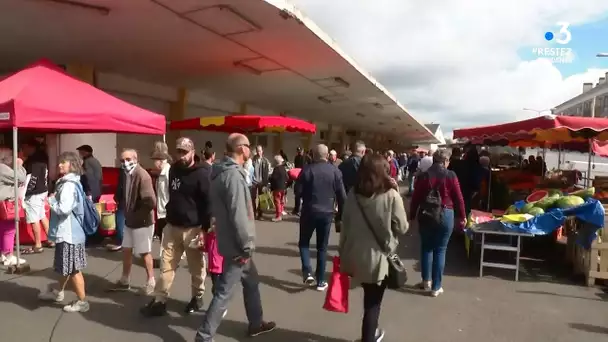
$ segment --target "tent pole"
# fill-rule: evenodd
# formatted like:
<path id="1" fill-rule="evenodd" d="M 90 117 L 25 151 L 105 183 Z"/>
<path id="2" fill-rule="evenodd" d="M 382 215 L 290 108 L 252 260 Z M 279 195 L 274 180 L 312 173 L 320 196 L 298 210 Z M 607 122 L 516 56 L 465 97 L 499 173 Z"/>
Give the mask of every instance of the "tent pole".
<path id="1" fill-rule="evenodd" d="M 561 170 L 561 154 L 562 150 L 562 146 L 561 142 L 558 146 L 558 161 L 557 170 Z"/>
<path id="2" fill-rule="evenodd" d="M 14 186 L 14 190 L 15 206 L 14 204 L 15 212 L 15 216 L 14 220 L 15 228 L 16 252 L 17 262 L 17 268 L 19 268 L 21 259 L 19 223 L 20 218 L 19 211 L 19 185 L 17 173 L 18 164 L 18 128 L 13 126 L 13 137 L 12 141 L 13 145 L 13 168 Z"/>
<path id="3" fill-rule="evenodd" d="M 590 180 L 591 175 L 592 163 L 593 143 L 592 139 L 588 139 L 589 148 L 588 155 L 588 165 L 586 178 L 585 185 L 587 188 L 590 186 L 591 178 Z"/>

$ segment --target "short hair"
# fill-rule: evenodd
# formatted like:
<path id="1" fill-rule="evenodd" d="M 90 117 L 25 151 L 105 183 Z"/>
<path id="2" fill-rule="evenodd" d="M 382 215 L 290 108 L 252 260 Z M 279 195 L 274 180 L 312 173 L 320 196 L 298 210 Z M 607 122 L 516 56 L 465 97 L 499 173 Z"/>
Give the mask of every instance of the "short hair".
<path id="1" fill-rule="evenodd" d="M 449 157 L 450 157 L 448 152 L 444 149 L 439 149 L 433 153 L 433 163 L 436 164 L 444 163 L 448 161 Z"/>
<path id="2" fill-rule="evenodd" d="M 280 155 L 276 155 L 275 154 L 274 159 L 277 164 L 278 165 L 283 163 L 284 162 L 284 158 Z"/>
<path id="3" fill-rule="evenodd" d="M 79 146 L 79 147 L 75 150 L 80 151 L 86 152 L 92 154 L 93 152 L 93 148 L 89 145 L 85 145 L 87 144 Z"/>
<path id="4" fill-rule="evenodd" d="M 489 166 L 490 164 L 490 157 L 486 156 L 482 156 L 481 158 L 480 156 L 480 164 L 485 167 Z"/>
<path id="5" fill-rule="evenodd" d="M 226 149 L 227 153 L 235 153 L 239 147 L 249 143 L 249 142 L 248 138 L 244 135 L 240 133 L 231 133 L 228 137 L 226 141 Z"/>
<path id="6" fill-rule="evenodd" d="M 355 142 L 353 152 L 363 155 L 366 151 L 366 146 L 364 142 L 360 140 L 359 140 Z"/>
<path id="7" fill-rule="evenodd" d="M 357 179 L 354 188 L 356 193 L 369 198 L 375 194 L 381 194 L 386 192 L 393 187 L 390 177 L 390 166 L 387 160 L 382 155 L 376 154 L 368 154 L 363 157 L 357 173 Z"/>
<path id="8" fill-rule="evenodd" d="M 136 150 L 132 148 L 124 148 L 121 153 L 121 154 L 127 152 L 132 153 L 134 155 L 134 159 L 138 160 L 138 155 L 137 150 Z"/>
<path id="9" fill-rule="evenodd" d="M 336 155 L 337 157 L 337 151 L 333 149 L 330 151 L 329 150 L 329 154 L 332 155 Z"/>
<path id="10" fill-rule="evenodd" d="M 212 150 L 213 149 L 208 147 L 204 149 L 202 154 L 203 154 L 204 159 L 207 160 L 211 159 L 214 155 L 216 153 Z"/>
<path id="11" fill-rule="evenodd" d="M 61 163 L 66 162 L 70 163 L 70 172 L 78 175 L 82 175 L 84 173 L 83 166 L 83 162 L 79 155 L 77 153 L 73 152 L 64 152 L 59 155 L 58 160 Z"/>
<path id="12" fill-rule="evenodd" d="M 0 147 L 0 163 L 10 166 L 13 164 L 13 153 L 12 149 L 4 147 Z"/>
<path id="13" fill-rule="evenodd" d="M 329 150 L 328 152 L 328 147 L 324 144 L 320 144 L 316 145 L 312 152 L 313 152 L 313 158 L 316 160 L 325 160 L 328 158 Z"/>

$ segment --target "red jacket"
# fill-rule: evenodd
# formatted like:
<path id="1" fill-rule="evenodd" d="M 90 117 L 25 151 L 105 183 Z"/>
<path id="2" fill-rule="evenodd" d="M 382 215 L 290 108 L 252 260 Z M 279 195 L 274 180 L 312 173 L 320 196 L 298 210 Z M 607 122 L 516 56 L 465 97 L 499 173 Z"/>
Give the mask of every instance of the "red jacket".
<path id="1" fill-rule="evenodd" d="M 389 162 L 390 166 L 390 175 L 392 178 L 396 178 L 398 175 L 398 171 L 395 163 L 394 160 L 390 160 Z"/>
<path id="2" fill-rule="evenodd" d="M 465 206 L 458 179 L 454 172 L 446 169 L 438 164 L 434 164 L 428 171 L 416 177 L 414 185 L 414 190 L 410 204 L 410 213 L 412 220 L 416 217 L 420 204 L 431 190 L 436 185 L 438 181 L 443 183 L 438 190 L 441 196 L 443 206 L 454 210 L 455 214 L 455 224 L 461 221 L 466 217 Z"/>

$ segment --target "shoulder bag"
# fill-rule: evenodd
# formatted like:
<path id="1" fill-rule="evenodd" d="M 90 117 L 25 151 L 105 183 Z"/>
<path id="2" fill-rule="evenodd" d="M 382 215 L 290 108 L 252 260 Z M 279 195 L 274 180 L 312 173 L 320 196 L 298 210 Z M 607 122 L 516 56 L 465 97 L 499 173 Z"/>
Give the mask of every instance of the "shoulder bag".
<path id="1" fill-rule="evenodd" d="M 355 199 L 363 217 L 367 227 L 372 233 L 378 245 L 387 259 L 389 264 L 389 271 L 386 280 L 387 287 L 390 289 L 399 289 L 405 286 L 408 278 L 405 266 L 399 256 L 394 251 L 390 251 L 387 245 L 379 238 L 371 224 L 371 222 L 365 213 L 364 209 L 355 193 Z"/>

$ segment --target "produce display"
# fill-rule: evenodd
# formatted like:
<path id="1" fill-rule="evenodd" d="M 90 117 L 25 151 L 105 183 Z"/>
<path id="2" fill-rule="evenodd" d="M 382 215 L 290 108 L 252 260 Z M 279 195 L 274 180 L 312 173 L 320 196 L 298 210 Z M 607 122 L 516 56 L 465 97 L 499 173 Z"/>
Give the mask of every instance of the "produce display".
<path id="1" fill-rule="evenodd" d="M 585 200 L 594 196 L 595 192 L 595 188 L 591 187 L 591 188 L 584 189 L 564 194 L 559 190 L 554 189 L 544 190 L 536 190 L 526 197 L 526 203 L 518 210 L 516 206 L 514 205 L 509 206 L 505 212 L 505 215 L 520 214 L 528 214 L 534 216 L 540 215 L 553 208 L 567 209 L 579 206 L 585 203 Z"/>

